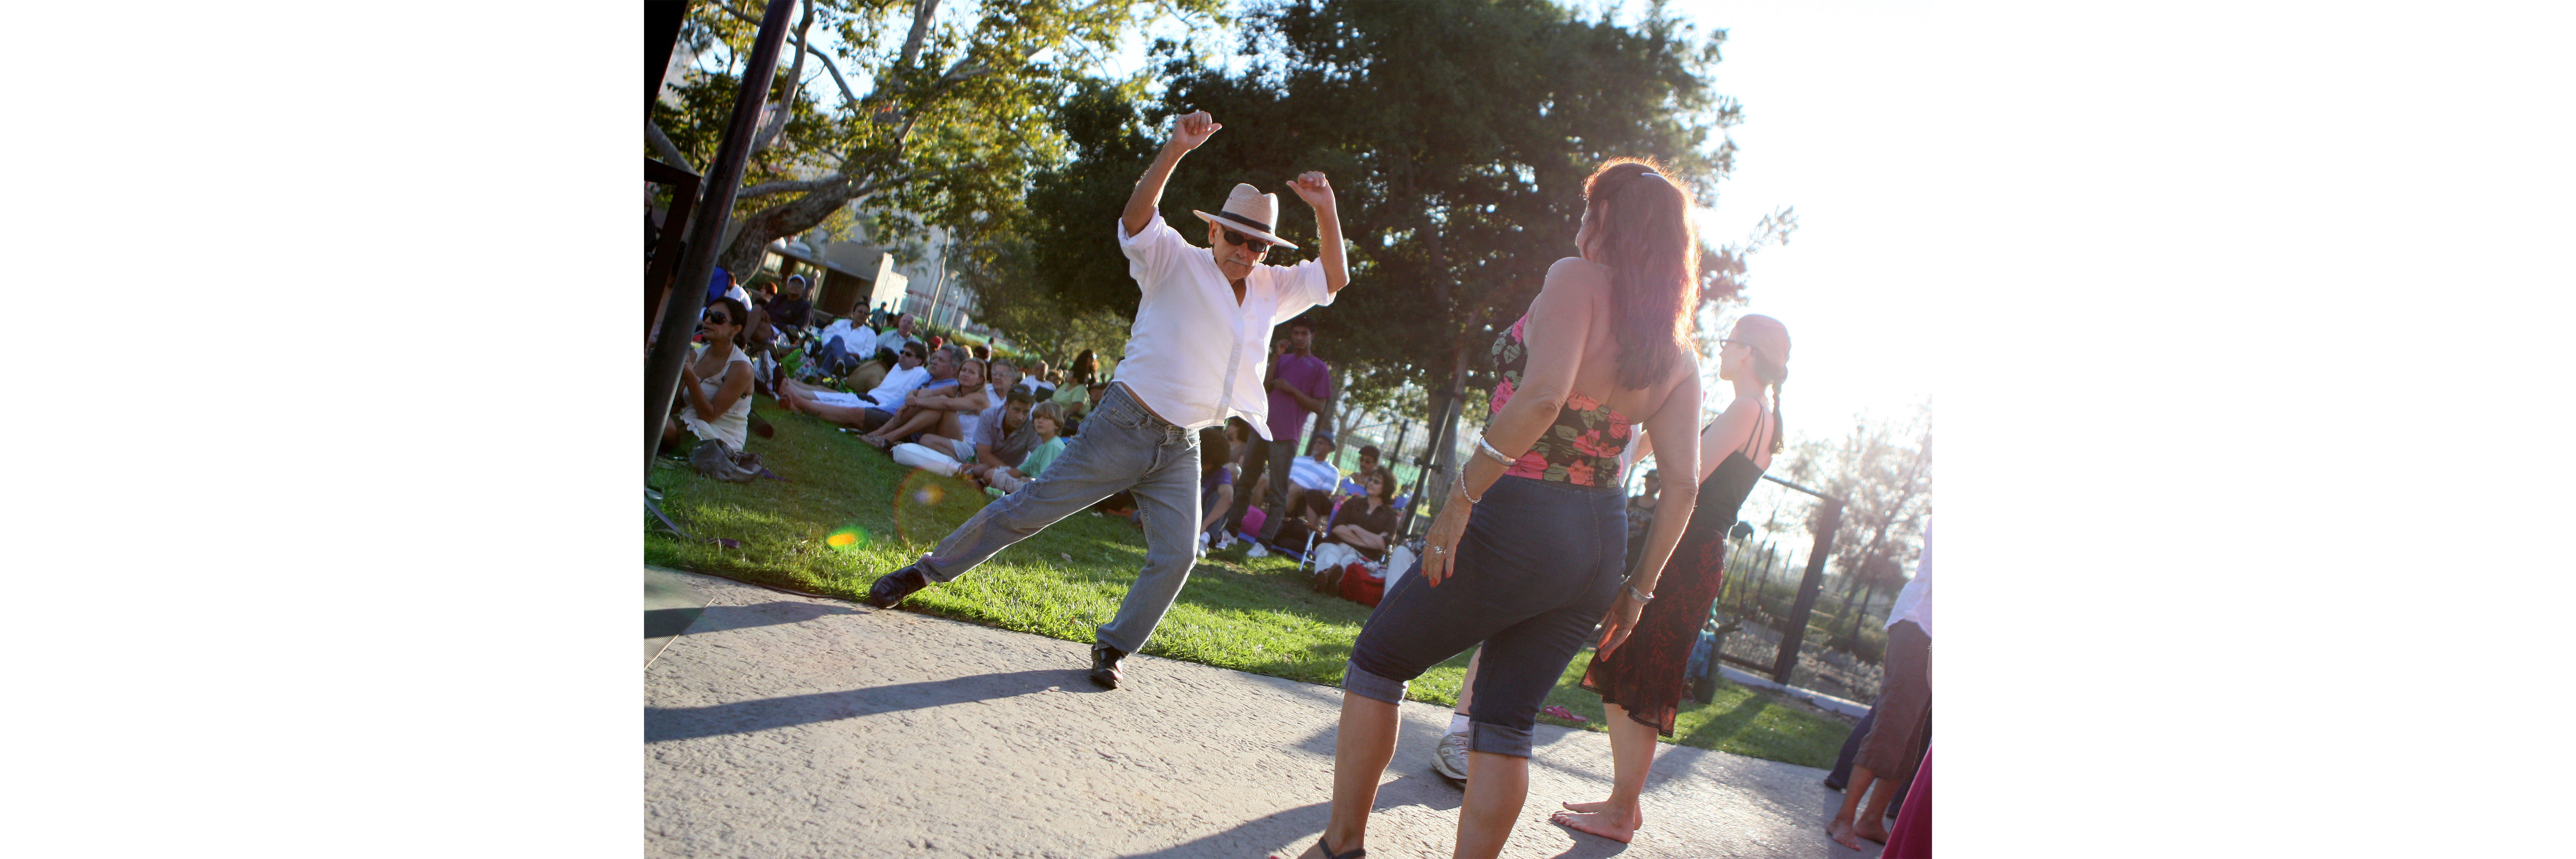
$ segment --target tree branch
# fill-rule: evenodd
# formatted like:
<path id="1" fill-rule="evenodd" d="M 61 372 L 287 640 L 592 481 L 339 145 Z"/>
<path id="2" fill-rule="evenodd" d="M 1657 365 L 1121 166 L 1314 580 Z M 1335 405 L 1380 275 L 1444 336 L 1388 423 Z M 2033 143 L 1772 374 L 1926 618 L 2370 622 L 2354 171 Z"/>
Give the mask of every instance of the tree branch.
<path id="1" fill-rule="evenodd" d="M 648 145 L 652 146 L 663 161 L 691 172 L 699 172 L 659 127 L 648 119 L 646 123 Z"/>
<path id="2" fill-rule="evenodd" d="M 848 182 L 848 176 L 836 175 L 821 179 L 768 182 L 740 189 L 736 195 L 738 199 L 748 199 L 790 193 L 800 193 L 821 190 Z"/>
<path id="3" fill-rule="evenodd" d="M 931 19 L 939 0 L 917 0 L 914 20 L 900 54 L 896 69 L 908 69 L 913 66 L 917 58 L 920 47 L 926 36 Z"/>
<path id="4" fill-rule="evenodd" d="M 797 26 L 795 60 L 791 67 L 783 98 L 778 101 L 779 108 L 767 124 L 756 133 L 751 151 L 756 154 L 772 147 L 792 116 L 801 89 L 803 64 L 809 51 L 808 32 L 814 17 L 814 0 L 803 0 L 803 14 Z"/>

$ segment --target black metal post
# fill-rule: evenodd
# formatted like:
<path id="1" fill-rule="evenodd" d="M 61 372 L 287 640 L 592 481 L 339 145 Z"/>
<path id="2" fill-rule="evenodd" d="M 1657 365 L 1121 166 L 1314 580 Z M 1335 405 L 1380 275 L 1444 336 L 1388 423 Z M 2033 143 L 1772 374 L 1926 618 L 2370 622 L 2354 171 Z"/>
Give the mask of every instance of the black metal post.
<path id="1" fill-rule="evenodd" d="M 1827 497 L 1816 537 L 1799 591 L 1790 614 L 1791 626 L 1785 633 L 1772 671 L 1775 681 L 1786 684 L 1796 664 L 1807 626 L 1807 620 L 1817 600 L 1824 576 L 1825 563 L 1830 553 L 1832 542 L 1841 522 L 1844 504 L 1841 500 Z"/>
<path id="2" fill-rule="evenodd" d="M 646 163 L 646 180 L 671 186 L 672 201 L 666 212 L 661 231 L 649 255 L 645 284 L 644 316 L 647 323 L 646 333 L 650 335 L 662 323 L 662 313 L 668 302 L 666 293 L 672 286 L 672 275 L 685 253 L 683 240 L 693 207 L 701 192 L 700 177 L 681 168 L 647 158 Z"/>
<path id="3" fill-rule="evenodd" d="M 663 320 L 645 369 L 646 395 L 644 465 L 646 479 L 650 478 L 652 459 L 677 388 L 689 340 L 700 316 L 703 285 L 709 283 L 725 226 L 740 187 L 757 121 L 768 91 L 773 85 L 777 62 L 795 4 L 792 0 L 769 0 L 725 133 L 705 175 L 704 194 L 688 226 L 687 245 L 661 315 Z"/>
<path id="4" fill-rule="evenodd" d="M 1455 413 L 1463 400 L 1463 396 L 1452 396 L 1444 406 L 1436 424 L 1429 428 L 1432 434 L 1423 451 L 1415 460 L 1418 471 L 1416 484 L 1410 496 L 1412 503 L 1407 504 L 1398 531 L 1399 535 L 1411 535 L 1416 516 L 1415 509 L 1429 501 L 1423 494 L 1429 478 L 1437 468 L 1434 462 L 1437 451 L 1447 444 L 1449 433 L 1456 423 Z"/>

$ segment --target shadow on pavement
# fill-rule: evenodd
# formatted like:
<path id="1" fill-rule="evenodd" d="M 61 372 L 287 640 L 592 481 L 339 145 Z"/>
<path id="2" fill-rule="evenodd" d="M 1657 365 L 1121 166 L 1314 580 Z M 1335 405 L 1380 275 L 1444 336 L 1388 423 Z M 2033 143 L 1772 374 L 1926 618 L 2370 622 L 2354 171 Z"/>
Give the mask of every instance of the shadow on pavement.
<path id="1" fill-rule="evenodd" d="M 1095 690 L 1083 669 L 1054 669 L 979 675 L 944 680 L 745 701 L 694 708 L 645 708 L 645 742 L 650 743 L 755 732 L 768 729 L 1026 695 L 1060 687 L 1067 692 Z"/>
<path id="2" fill-rule="evenodd" d="M 736 606 L 709 606 L 686 630 L 694 634 L 805 622 L 827 616 L 861 614 L 853 607 L 790 601 L 773 601 L 759 604 Z"/>
<path id="3" fill-rule="evenodd" d="M 1198 859 L 1206 856 L 1239 854 L 1248 844 L 1281 842 L 1302 835 L 1306 840 L 1291 848 L 1287 855 L 1293 856 L 1312 843 L 1313 833 L 1321 833 L 1327 822 L 1329 803 L 1316 803 L 1268 815 L 1192 841 L 1149 853 L 1130 854 L 1122 859 Z"/>

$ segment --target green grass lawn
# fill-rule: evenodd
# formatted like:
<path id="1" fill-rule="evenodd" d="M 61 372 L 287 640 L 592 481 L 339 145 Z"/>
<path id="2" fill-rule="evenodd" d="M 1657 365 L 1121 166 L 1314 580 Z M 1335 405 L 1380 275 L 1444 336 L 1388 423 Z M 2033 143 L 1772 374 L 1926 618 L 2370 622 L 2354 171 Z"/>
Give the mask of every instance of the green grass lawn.
<path id="1" fill-rule="evenodd" d="M 646 562 L 856 600 L 878 576 L 908 563 L 991 499 L 967 483 L 910 471 L 821 420 L 780 412 L 770 400 L 758 399 L 755 412 L 776 426 L 774 439 L 751 439 L 750 448 L 787 482 L 724 483 L 700 478 L 677 461 L 663 460 L 651 482 L 666 493 L 663 510 L 696 537 L 736 539 L 737 549 L 684 540 L 651 528 L 645 537 Z M 1290 562 L 1276 557 L 1253 560 L 1202 560 L 1144 652 L 1152 655 L 1335 686 L 1369 608 L 1312 592 Z M 1085 643 L 1113 613 L 1144 559 L 1143 535 L 1125 520 L 1078 513 L 1001 553 L 959 580 L 922 591 L 903 603 L 910 610 Z M 1830 767 L 1849 725 L 1745 687 L 1722 682 L 1713 704 L 1687 702 L 1677 718 L 1678 743 L 1812 766 Z M 1602 731 L 1603 712 L 1598 697 L 1578 686 L 1588 654 L 1578 656 L 1547 701 L 1590 718 L 1582 727 Z M 1463 653 L 1413 681 L 1410 698 L 1454 706 L 1468 657 Z"/>

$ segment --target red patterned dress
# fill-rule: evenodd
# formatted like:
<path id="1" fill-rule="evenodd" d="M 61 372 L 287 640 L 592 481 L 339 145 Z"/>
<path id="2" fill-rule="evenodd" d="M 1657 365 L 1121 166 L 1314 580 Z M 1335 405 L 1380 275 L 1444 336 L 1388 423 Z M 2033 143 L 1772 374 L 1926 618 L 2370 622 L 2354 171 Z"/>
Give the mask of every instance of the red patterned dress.
<path id="1" fill-rule="evenodd" d="M 1582 680 L 1583 687 L 1597 693 L 1605 703 L 1618 703 L 1634 720 L 1672 738 L 1677 707 L 1688 686 L 1684 674 L 1690 650 L 1708 616 L 1721 584 L 1727 532 L 1735 525 L 1742 504 L 1765 470 L 1749 456 L 1753 441 L 1749 438 L 1745 449 L 1730 452 L 1703 483 L 1689 523 L 1657 581 L 1655 599 L 1646 604 L 1630 637 L 1607 658 L 1595 651 Z"/>

